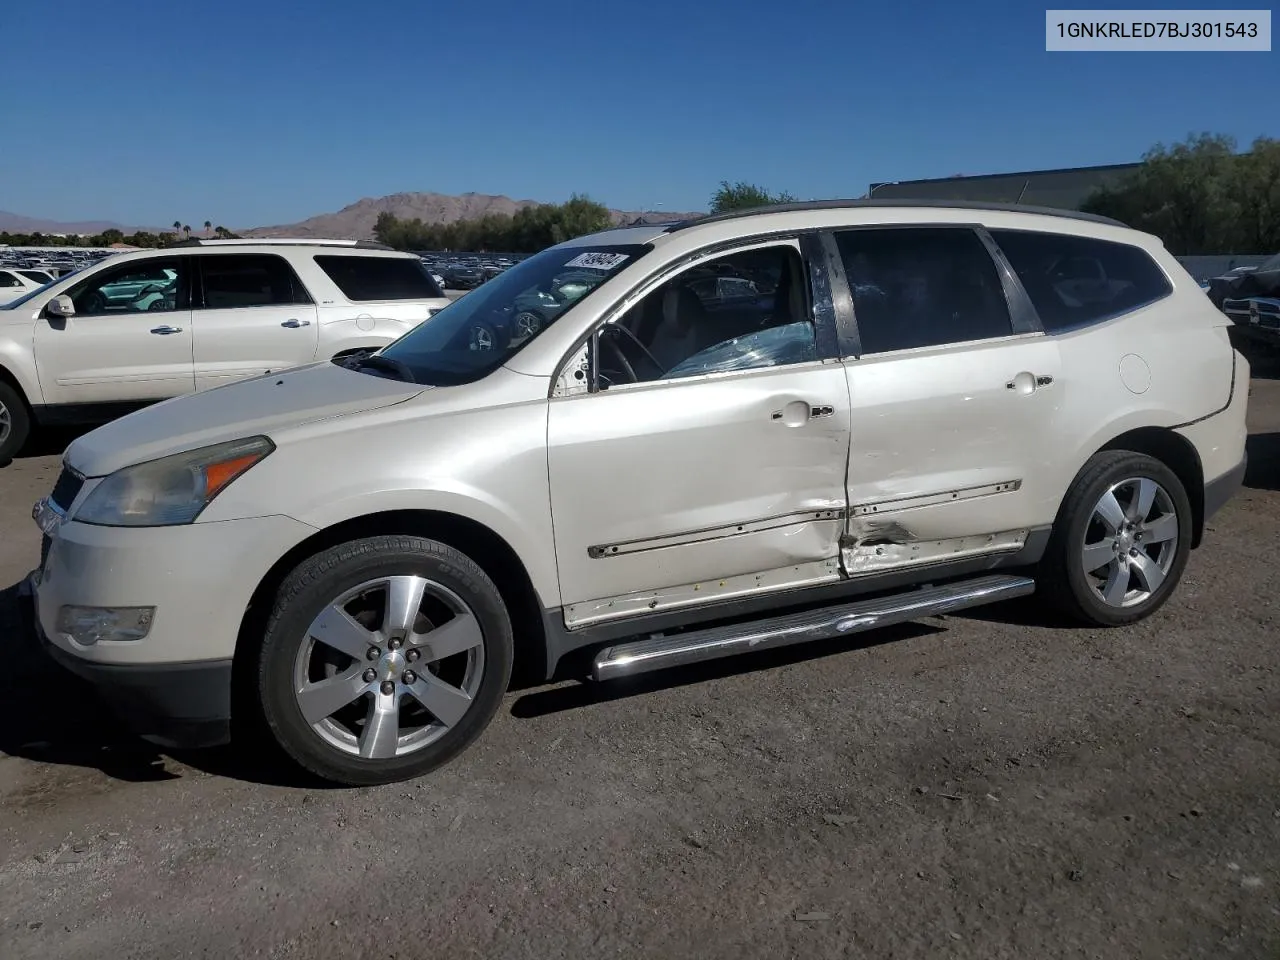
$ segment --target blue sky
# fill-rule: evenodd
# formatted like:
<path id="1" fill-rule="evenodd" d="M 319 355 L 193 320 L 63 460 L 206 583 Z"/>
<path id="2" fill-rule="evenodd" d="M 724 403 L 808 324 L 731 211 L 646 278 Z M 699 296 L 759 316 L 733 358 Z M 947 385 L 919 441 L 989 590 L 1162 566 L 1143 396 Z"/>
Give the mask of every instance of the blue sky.
<path id="1" fill-rule="evenodd" d="M 861 196 L 870 181 L 1131 161 L 1152 144 L 1204 130 L 1234 135 L 1244 147 L 1257 135 L 1280 136 L 1273 94 L 1280 77 L 1280 53 L 1045 53 L 1043 5 L 994 3 L 838 3 L 833 0 L 646 0 L 639 2 L 544 0 L 329 0 L 188 2 L 184 0 L 63 0 L 5 4 L 4 106 L 0 108 L 0 209 L 54 220 L 107 219 L 144 226 L 210 220 L 233 228 L 287 222 L 398 191 L 479 192 L 558 202 L 577 190 L 621 209 L 701 210 L 720 179 L 743 179 L 805 197 Z"/>

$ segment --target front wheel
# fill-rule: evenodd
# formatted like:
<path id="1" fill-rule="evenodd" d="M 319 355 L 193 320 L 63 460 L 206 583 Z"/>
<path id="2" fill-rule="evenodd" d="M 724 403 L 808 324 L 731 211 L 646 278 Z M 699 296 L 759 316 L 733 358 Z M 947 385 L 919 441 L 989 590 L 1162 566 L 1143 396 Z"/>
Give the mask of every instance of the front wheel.
<path id="1" fill-rule="evenodd" d="M 1061 509 L 1041 570 L 1040 585 L 1061 610 L 1075 619 L 1101 626 L 1120 626 L 1146 618 L 1166 602 L 1180 580 L 1190 553 L 1193 520 L 1189 499 L 1181 481 L 1164 463 L 1144 454 L 1127 451 L 1109 451 L 1095 455 L 1078 474 Z"/>
<path id="2" fill-rule="evenodd" d="M 497 711 L 512 673 L 513 644 L 510 620 L 497 588 L 478 565 L 455 549 L 437 541 L 411 536 L 379 536 L 338 545 L 305 561 L 282 584 L 258 658 L 258 696 L 268 727 L 284 751 L 303 767 L 325 779 L 349 785 L 383 784 L 418 777 L 448 762 L 477 738 Z"/>
<path id="3" fill-rule="evenodd" d="M 22 447 L 29 435 L 31 423 L 27 409 L 20 395 L 7 383 L 0 381 L 0 464 L 8 463 Z"/>

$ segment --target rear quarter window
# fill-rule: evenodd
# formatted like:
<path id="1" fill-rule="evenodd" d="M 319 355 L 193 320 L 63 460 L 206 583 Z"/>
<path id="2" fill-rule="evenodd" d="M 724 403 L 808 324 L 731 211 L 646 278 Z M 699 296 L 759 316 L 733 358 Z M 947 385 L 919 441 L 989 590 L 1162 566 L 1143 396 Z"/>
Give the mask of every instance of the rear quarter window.
<path id="1" fill-rule="evenodd" d="M 1172 286 L 1164 272 L 1146 251 L 1131 244 L 1043 232 L 1011 230 L 989 230 L 1010 263 L 1033 304 L 1047 333 L 1058 332 L 1102 322 L 1158 301 L 1172 293 Z"/>
<path id="2" fill-rule="evenodd" d="M 445 295 L 419 260 L 407 258 L 348 255 L 317 255 L 314 259 L 317 264 L 347 298 L 353 301 L 420 300 L 441 298 Z"/>

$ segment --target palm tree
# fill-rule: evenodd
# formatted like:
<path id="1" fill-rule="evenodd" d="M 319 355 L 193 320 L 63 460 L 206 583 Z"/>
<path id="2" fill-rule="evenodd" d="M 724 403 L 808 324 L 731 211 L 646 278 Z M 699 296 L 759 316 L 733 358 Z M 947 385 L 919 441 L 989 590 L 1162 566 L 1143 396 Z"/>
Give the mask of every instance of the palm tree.
<path id="1" fill-rule="evenodd" d="M 189 240 L 192 229 L 189 225 L 182 225 L 181 229 L 184 233 L 187 239 Z"/>
<path id="2" fill-rule="evenodd" d="M 212 223 L 209 219 L 204 222 L 204 230 L 207 235 L 212 229 Z"/>
<path id="3" fill-rule="evenodd" d="M 223 226 L 220 225 L 216 227 L 215 226 L 214 231 L 215 235 L 221 238 L 228 233 L 227 229 Z"/>
<path id="4" fill-rule="evenodd" d="M 172 225 L 175 232 L 180 232 L 182 228 L 181 220 L 175 220 Z"/>

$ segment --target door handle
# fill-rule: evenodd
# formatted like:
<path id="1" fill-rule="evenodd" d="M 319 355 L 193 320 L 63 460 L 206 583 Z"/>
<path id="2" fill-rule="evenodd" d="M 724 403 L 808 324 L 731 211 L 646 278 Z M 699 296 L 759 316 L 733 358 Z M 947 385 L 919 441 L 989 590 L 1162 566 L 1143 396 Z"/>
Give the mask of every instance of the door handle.
<path id="1" fill-rule="evenodd" d="M 1054 378 L 1049 375 L 1037 375 L 1027 371 L 1019 372 L 1012 380 L 1005 383 L 1006 389 L 1017 392 L 1024 395 L 1032 393 L 1038 388 L 1048 386 L 1053 383 Z"/>
<path id="2" fill-rule="evenodd" d="M 782 422 L 788 426 L 799 426 L 812 419 L 830 417 L 834 415 L 835 409 L 833 405 L 823 404 L 812 404 L 797 400 L 789 403 L 782 409 L 772 411 L 769 418 L 773 421 Z"/>
<path id="3" fill-rule="evenodd" d="M 281 323 L 281 327 L 294 328 L 304 327 L 310 325 L 310 320 L 289 319 Z"/>
<path id="4" fill-rule="evenodd" d="M 151 334 L 166 335 L 182 332 L 183 328 L 166 325 L 165 325 L 150 329 Z"/>

